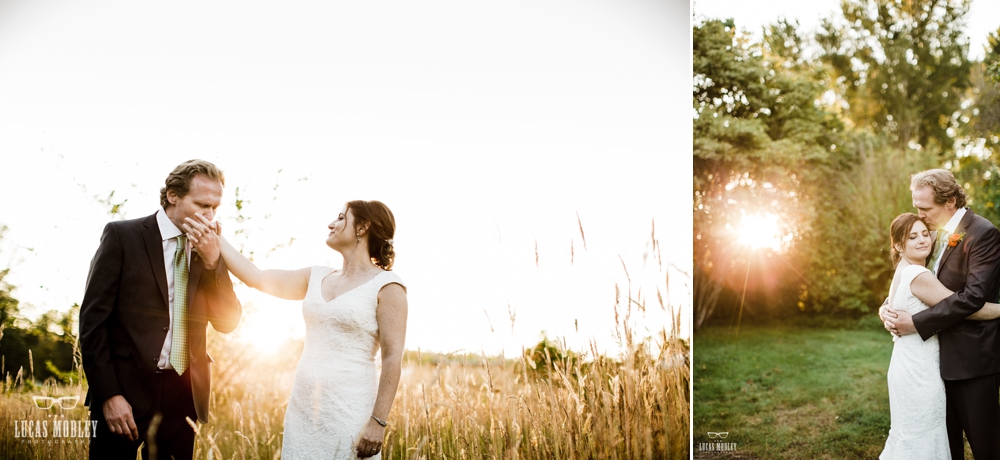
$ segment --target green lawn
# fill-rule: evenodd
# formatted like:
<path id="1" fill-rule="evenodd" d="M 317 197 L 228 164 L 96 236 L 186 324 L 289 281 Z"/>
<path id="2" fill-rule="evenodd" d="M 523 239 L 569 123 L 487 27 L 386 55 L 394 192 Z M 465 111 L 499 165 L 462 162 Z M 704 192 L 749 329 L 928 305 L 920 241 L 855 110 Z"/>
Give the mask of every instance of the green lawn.
<path id="1" fill-rule="evenodd" d="M 870 327 L 864 321 L 862 328 L 807 328 L 799 326 L 742 326 L 737 339 L 730 328 L 704 328 L 695 334 L 693 343 L 694 413 L 694 452 L 696 458 L 831 458 L 877 458 L 883 447 L 890 425 L 890 417 L 886 375 L 892 350 L 891 336 L 872 318 Z M 726 438 L 709 438 L 708 432 L 729 432 Z M 727 451 L 716 454 L 709 449 Z"/>

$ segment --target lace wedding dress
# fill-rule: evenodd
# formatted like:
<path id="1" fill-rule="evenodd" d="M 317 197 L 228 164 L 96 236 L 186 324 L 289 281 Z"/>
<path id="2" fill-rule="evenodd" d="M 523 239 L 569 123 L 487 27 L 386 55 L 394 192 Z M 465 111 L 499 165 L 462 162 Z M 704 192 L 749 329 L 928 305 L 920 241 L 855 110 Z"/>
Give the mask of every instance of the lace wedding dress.
<path id="1" fill-rule="evenodd" d="M 316 266 L 312 268 L 303 307 L 303 314 L 306 326 L 306 336 L 284 420 L 283 460 L 306 459 L 357 459 L 354 444 L 371 415 L 377 392 L 377 378 L 374 357 L 379 348 L 379 332 L 376 318 L 377 296 L 382 287 L 391 283 L 403 284 L 397 274 L 387 271 L 377 274 L 373 279 L 327 302 L 321 295 L 321 283 L 324 277 L 333 272 L 333 268 Z M 380 454 L 369 458 L 380 459 Z"/>
<path id="2" fill-rule="evenodd" d="M 890 405 L 891 426 L 885 446 L 879 460 L 901 459 L 951 459 L 946 424 L 946 400 L 944 384 L 940 376 L 938 339 L 936 335 L 925 341 L 916 333 L 894 338 L 894 345 L 888 372 L 888 385 Z M 930 270 L 918 265 L 910 265 L 903 268 L 898 283 L 890 293 L 890 304 L 892 308 L 914 314 L 929 308 L 911 293 L 910 284 L 915 277 Z"/>

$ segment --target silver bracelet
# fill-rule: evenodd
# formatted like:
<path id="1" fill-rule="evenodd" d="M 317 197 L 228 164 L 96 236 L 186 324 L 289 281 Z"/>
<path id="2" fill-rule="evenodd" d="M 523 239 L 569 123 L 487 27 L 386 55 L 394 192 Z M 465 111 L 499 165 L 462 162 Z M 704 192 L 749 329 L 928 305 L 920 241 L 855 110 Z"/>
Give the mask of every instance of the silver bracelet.
<path id="1" fill-rule="evenodd" d="M 374 415 L 371 415 L 371 418 L 375 420 L 380 426 L 385 427 L 387 426 L 387 422 L 386 421 L 379 418 Z"/>

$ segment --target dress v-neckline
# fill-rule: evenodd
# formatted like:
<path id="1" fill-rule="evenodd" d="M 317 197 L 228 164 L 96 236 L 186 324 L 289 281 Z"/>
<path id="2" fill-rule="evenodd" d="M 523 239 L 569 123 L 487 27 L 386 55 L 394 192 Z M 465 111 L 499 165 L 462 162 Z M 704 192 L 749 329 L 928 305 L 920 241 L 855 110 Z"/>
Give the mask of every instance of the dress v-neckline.
<path id="1" fill-rule="evenodd" d="M 319 295 L 324 304 L 328 304 L 366 285 L 385 272 L 384 270 L 378 273 L 368 280 L 340 294 L 327 301 L 323 295 L 322 288 L 322 284 L 325 278 L 338 271 L 336 269 L 322 277 L 319 284 Z"/>

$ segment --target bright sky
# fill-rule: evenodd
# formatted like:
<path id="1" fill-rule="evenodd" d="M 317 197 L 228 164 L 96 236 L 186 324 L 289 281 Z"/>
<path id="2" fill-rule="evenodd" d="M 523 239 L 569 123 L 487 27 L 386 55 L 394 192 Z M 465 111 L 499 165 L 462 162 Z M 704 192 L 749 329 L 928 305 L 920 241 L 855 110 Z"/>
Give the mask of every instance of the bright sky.
<path id="1" fill-rule="evenodd" d="M 761 28 L 766 25 L 775 22 L 781 17 L 798 20 L 802 31 L 815 33 L 824 17 L 841 16 L 840 0 L 773 0 L 768 2 L 766 8 L 757 2 L 748 2 L 741 0 L 692 0 L 691 6 L 695 22 L 708 18 L 733 18 L 738 29 L 751 31 L 759 36 Z M 993 0 L 972 0 L 966 20 L 966 35 L 969 39 L 969 56 L 974 59 L 981 59 L 988 34 L 997 30 L 1000 25 L 1000 2 Z"/>
<path id="2" fill-rule="evenodd" d="M 643 1 L 365 2 L 170 2 L 18 0 L 0 3 L 0 222 L 10 228 L 0 244 L 0 267 L 12 267 L 8 279 L 29 316 L 81 302 L 89 262 L 109 215 L 98 199 L 113 193 L 129 219 L 155 213 L 164 177 L 176 164 L 194 157 L 213 161 L 226 171 L 227 185 L 219 218 L 229 240 L 246 245 L 263 269 L 341 264 L 339 255 L 324 245 L 328 224 L 348 199 L 379 199 L 391 207 L 397 221 L 395 270 L 409 287 L 408 349 L 516 354 L 538 341 L 542 330 L 580 350 L 593 338 L 604 351 L 613 349 L 615 286 L 627 293 L 626 267 L 633 292 L 648 296 L 646 316 L 632 316 L 640 333 L 670 324 L 655 298 L 658 287 L 682 313 L 682 330 L 689 329 L 691 245 L 691 182 L 689 6 L 684 2 Z M 266 349 L 305 332 L 299 302 L 280 301 L 242 287 L 237 292 L 247 309 L 238 337 Z M 648 254 L 652 235 L 659 240 L 665 267 L 661 272 Z M 236 224 L 235 189 L 240 188 L 249 220 Z"/>

